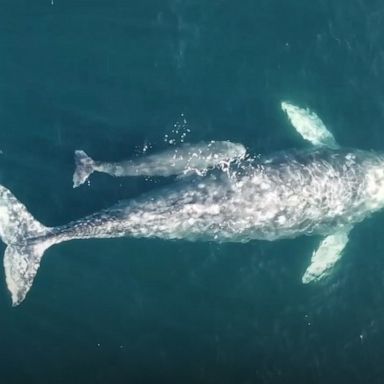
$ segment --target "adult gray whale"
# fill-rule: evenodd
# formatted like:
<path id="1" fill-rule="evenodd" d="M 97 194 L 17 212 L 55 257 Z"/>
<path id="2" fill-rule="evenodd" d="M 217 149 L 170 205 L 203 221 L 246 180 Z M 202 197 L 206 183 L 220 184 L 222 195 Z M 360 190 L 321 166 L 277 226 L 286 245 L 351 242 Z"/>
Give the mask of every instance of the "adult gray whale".
<path id="1" fill-rule="evenodd" d="M 323 136 L 328 139 L 321 141 L 321 130 L 326 129 L 320 119 L 312 119 L 315 115 L 311 112 L 286 103 L 282 106 L 301 136 L 317 145 L 303 151 L 288 151 L 270 157 L 240 160 L 223 169 L 213 169 L 203 176 L 195 175 L 177 180 L 171 185 L 62 226 L 51 228 L 45 227 L 32 217 L 23 204 L 19 202 L 9 190 L 0 185 L 0 236 L 7 245 L 4 260 L 6 280 L 14 306 L 23 301 L 32 284 L 44 251 L 53 244 L 75 239 L 123 237 L 155 237 L 165 239 L 184 239 L 194 241 L 245 242 L 252 240 L 271 240 L 316 234 L 324 235 L 319 247 L 313 254 L 311 263 L 303 277 L 304 284 L 324 277 L 339 258 L 348 240 L 348 235 L 353 225 L 384 206 L 384 156 L 370 151 L 339 149 L 335 141 L 331 149 L 328 143 L 331 134 Z"/>

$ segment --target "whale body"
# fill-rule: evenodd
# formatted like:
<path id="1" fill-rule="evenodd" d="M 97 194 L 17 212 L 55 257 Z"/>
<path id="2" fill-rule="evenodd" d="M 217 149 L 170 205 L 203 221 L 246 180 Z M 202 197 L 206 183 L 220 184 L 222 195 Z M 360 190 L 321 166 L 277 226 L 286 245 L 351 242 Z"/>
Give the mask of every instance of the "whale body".
<path id="1" fill-rule="evenodd" d="M 348 240 L 348 236 L 354 225 L 384 206 L 384 155 L 369 151 L 342 149 L 319 145 L 303 150 L 285 151 L 268 157 L 244 158 L 225 167 L 212 169 L 202 176 L 194 175 L 180 179 L 169 185 L 62 226 L 50 228 L 44 226 L 32 217 L 24 205 L 4 186 L 0 186 L 0 236 L 7 245 L 4 262 L 7 285 L 12 297 L 13 306 L 19 304 L 30 289 L 44 251 L 51 245 L 75 239 L 128 237 L 173 239 L 182 239 L 194 241 L 241 242 L 256 240 L 272 240 L 317 234 L 325 237 L 312 256 L 311 263 L 303 277 L 304 283 L 323 278 L 339 258 Z"/>
<path id="2" fill-rule="evenodd" d="M 155 237 L 163 239 L 182 239 L 195 241 L 244 242 L 252 240 L 273 240 L 313 234 L 328 235 L 336 230 L 349 228 L 382 206 L 384 194 L 384 156 L 359 150 L 333 150 L 322 148 L 310 150 L 287 152 L 278 156 L 259 160 L 250 160 L 234 165 L 229 169 L 213 171 L 203 177 L 192 177 L 178 181 L 166 187 L 125 202 L 121 202 L 113 207 L 64 226 L 52 229 L 48 237 L 60 241 L 75 239 L 130 236 L 128 237 Z"/>
<path id="3" fill-rule="evenodd" d="M 168 149 L 160 152 L 129 160 L 118 162 L 107 162 L 95 161 L 82 150 L 75 151 L 75 160 L 76 168 L 73 177 L 73 187 L 75 188 L 84 183 L 93 172 L 99 172 L 108 174 L 115 177 L 134 176 L 157 176 L 164 177 L 194 173 L 203 174 L 209 169 L 219 165 L 224 162 L 228 162 L 243 158 L 246 153 L 245 147 L 241 144 L 228 141 L 211 141 L 208 143 L 200 143 L 194 144 L 186 143 L 174 148 Z"/>

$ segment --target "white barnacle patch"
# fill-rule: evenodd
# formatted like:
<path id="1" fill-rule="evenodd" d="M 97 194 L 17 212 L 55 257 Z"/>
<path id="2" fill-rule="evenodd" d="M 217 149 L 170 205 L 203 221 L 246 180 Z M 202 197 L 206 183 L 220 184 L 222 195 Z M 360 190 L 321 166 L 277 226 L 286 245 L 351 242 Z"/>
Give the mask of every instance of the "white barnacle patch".
<path id="1" fill-rule="evenodd" d="M 372 166 L 368 171 L 366 176 L 366 180 L 367 204 L 371 210 L 375 210 L 381 208 L 384 204 L 384 166 Z"/>
<path id="2" fill-rule="evenodd" d="M 348 165 L 351 165 L 355 163 L 356 157 L 353 153 L 348 153 L 345 157 L 348 162 Z"/>
<path id="3" fill-rule="evenodd" d="M 0 235 L 3 240 L 5 235 L 5 231 L 8 225 L 9 219 L 9 213 L 8 209 L 4 206 L 0 206 Z"/>
<path id="4" fill-rule="evenodd" d="M 206 211 L 208 213 L 212 215 L 218 215 L 220 213 L 221 209 L 219 205 L 217 204 L 214 204 L 210 205 Z"/>

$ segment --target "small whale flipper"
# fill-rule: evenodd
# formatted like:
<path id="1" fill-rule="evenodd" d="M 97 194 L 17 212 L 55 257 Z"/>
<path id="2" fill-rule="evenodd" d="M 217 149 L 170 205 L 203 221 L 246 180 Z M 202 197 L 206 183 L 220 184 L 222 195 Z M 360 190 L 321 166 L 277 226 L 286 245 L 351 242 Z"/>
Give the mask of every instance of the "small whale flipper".
<path id="1" fill-rule="evenodd" d="M 73 189 L 83 184 L 94 171 L 94 163 L 93 159 L 88 156 L 83 150 L 76 150 L 74 155 L 75 159 L 75 171 L 73 175 Z"/>
<path id="2" fill-rule="evenodd" d="M 6 249 L 3 261 L 7 286 L 11 294 L 13 307 L 20 304 L 23 300 L 31 287 L 42 257 L 45 250 L 57 241 L 47 235 L 51 234 L 51 229 L 46 227 L 41 224 L 30 215 L 25 206 L 18 201 L 9 190 L 0 185 L 0 236 L 2 241 L 8 245 Z"/>
<path id="3" fill-rule="evenodd" d="M 301 136 L 315 146 L 323 146 L 335 149 L 340 148 L 333 135 L 326 127 L 318 115 L 307 108 L 305 109 L 296 106 L 287 102 L 282 102 L 281 105 L 282 110 L 286 113 L 292 125 Z"/>
<path id="4" fill-rule="evenodd" d="M 344 249 L 348 242 L 348 237 L 350 230 L 350 228 L 328 236 L 322 240 L 317 250 L 314 251 L 311 259 L 311 263 L 305 272 L 302 278 L 302 282 L 305 284 L 322 279 L 330 274 L 332 268 L 341 257 Z"/>

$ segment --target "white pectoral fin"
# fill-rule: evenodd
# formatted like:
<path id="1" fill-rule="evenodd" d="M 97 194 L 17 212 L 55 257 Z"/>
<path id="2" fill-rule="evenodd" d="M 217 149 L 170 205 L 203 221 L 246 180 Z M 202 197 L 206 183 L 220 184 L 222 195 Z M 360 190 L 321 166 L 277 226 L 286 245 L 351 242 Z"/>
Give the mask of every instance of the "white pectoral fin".
<path id="1" fill-rule="evenodd" d="M 301 136 L 315 146 L 325 146 L 331 148 L 337 148 L 339 147 L 333 135 L 326 127 L 320 118 L 313 112 L 307 108 L 305 109 L 286 102 L 282 102 L 281 105 L 282 110 L 286 113 L 292 125 Z"/>
<path id="2" fill-rule="evenodd" d="M 317 281 L 329 275 L 333 267 L 340 258 L 345 247 L 348 242 L 348 235 L 351 229 L 347 229 L 328 236 L 322 240 L 317 250 L 314 251 L 311 259 L 311 263 L 305 272 L 302 278 L 302 282 L 305 284 L 315 281 Z"/>

